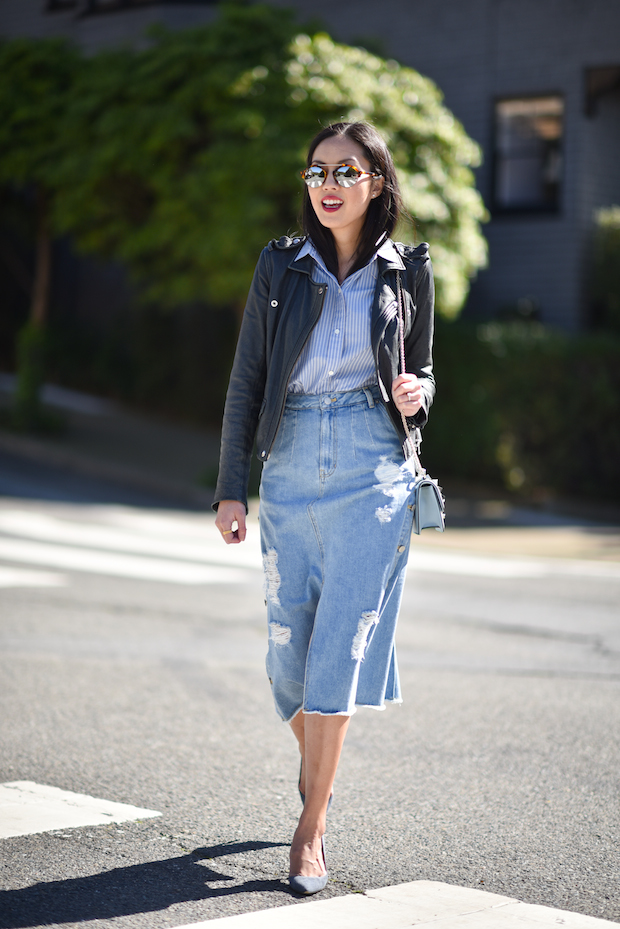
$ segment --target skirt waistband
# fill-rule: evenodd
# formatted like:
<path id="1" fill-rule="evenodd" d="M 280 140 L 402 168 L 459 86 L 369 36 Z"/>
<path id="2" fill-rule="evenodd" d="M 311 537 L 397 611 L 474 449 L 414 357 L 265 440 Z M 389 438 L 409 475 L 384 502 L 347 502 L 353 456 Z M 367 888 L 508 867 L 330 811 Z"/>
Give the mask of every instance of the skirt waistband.
<path id="1" fill-rule="evenodd" d="M 381 398 L 381 393 L 377 384 L 369 387 L 346 391 L 336 391 L 332 393 L 316 394 L 288 393 L 286 401 L 286 408 L 298 410 L 307 409 L 331 409 L 335 408 L 362 405 L 372 409 Z"/>

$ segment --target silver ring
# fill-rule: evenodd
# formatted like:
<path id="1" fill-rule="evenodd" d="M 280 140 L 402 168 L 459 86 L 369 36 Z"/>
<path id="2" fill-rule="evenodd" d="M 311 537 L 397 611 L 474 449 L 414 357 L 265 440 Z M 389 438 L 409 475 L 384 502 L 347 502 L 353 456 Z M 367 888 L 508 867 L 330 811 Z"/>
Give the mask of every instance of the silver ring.
<path id="1" fill-rule="evenodd" d="M 412 397 L 414 396 L 413 393 L 408 392 L 407 395 L 408 400 L 411 401 Z"/>

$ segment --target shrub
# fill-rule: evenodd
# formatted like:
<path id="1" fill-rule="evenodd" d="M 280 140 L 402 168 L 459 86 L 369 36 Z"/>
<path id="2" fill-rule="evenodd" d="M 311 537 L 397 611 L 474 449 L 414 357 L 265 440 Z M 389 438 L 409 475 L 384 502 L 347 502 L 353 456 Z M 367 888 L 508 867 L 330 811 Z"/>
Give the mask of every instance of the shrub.
<path id="1" fill-rule="evenodd" d="M 488 323 L 480 326 L 438 324 L 436 347 L 437 398 L 425 433 L 424 460 L 431 473 L 500 482 L 509 489 L 532 495 L 542 493 L 570 494 L 620 500 L 617 477 L 620 472 L 620 338 L 613 334 L 569 335 L 547 329 L 536 323 Z"/>
<path id="2" fill-rule="evenodd" d="M 591 283 L 594 314 L 594 321 L 597 326 L 620 333 L 620 206 L 613 207 L 598 210 L 595 215 L 595 224 L 593 266 L 593 275 Z"/>

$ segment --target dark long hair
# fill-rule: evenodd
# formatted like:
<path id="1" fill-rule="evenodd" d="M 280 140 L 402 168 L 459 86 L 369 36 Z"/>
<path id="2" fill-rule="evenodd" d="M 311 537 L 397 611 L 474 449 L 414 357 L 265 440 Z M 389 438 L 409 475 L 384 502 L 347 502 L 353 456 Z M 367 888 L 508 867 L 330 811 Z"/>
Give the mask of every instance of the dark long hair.
<path id="1" fill-rule="evenodd" d="M 364 122 L 339 122 L 330 125 L 321 130 L 310 143 L 306 164 L 311 165 L 315 149 L 323 140 L 336 136 L 347 137 L 361 146 L 370 164 L 370 170 L 381 175 L 384 180 L 383 188 L 380 194 L 369 203 L 354 262 L 347 274 L 351 274 L 368 264 L 375 252 L 378 240 L 383 236 L 390 236 L 395 228 L 402 209 L 402 199 L 391 154 L 384 140 L 373 126 Z M 304 191 L 302 213 L 303 230 L 310 238 L 323 259 L 328 270 L 338 278 L 338 260 L 335 240 L 330 229 L 322 225 L 313 207 L 306 187 Z"/>

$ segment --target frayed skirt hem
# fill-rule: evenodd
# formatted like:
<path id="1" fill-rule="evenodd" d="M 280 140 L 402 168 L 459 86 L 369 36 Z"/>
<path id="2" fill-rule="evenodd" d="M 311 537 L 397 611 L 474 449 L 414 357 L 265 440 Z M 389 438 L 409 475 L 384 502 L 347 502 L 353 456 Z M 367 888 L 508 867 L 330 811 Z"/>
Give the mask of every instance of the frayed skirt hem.
<path id="1" fill-rule="evenodd" d="M 289 723 L 301 712 L 305 715 L 317 715 L 325 717 L 330 717 L 339 716 L 350 717 L 356 713 L 357 709 L 361 708 L 365 708 L 381 712 L 386 710 L 386 704 L 399 705 L 404 702 L 402 698 L 387 699 L 387 697 L 382 705 L 366 704 L 356 704 L 355 709 L 351 712 L 344 711 L 326 712 L 318 710 L 306 710 L 301 707 L 296 710 L 289 718 L 281 717 L 284 722 Z"/>

